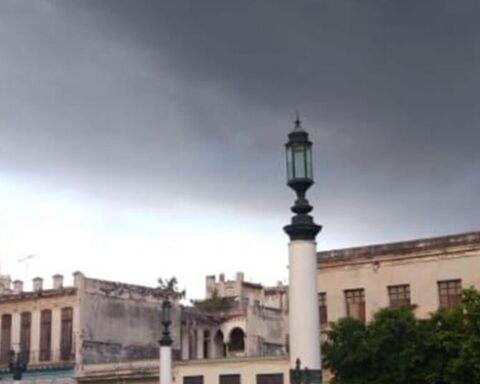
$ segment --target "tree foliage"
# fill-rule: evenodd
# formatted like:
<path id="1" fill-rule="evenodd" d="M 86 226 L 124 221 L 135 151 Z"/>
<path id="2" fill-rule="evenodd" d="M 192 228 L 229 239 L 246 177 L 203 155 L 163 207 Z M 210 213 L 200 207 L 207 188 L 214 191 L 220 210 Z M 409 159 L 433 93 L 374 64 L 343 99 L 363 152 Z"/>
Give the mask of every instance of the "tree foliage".
<path id="1" fill-rule="evenodd" d="M 195 302 L 194 305 L 199 309 L 206 312 L 211 312 L 215 313 L 229 310 L 232 306 L 233 299 L 229 297 L 223 297 L 219 296 L 218 291 L 214 290 L 211 297 L 205 300 Z"/>
<path id="2" fill-rule="evenodd" d="M 461 305 L 449 310 L 439 310 L 426 319 L 415 319 L 414 308 L 385 308 L 376 313 L 370 323 L 366 325 L 354 319 L 346 318 L 335 323 L 327 333 L 327 340 L 323 345 L 326 367 L 330 369 L 335 376 L 332 384 L 480 384 L 480 293 L 473 288 L 463 291 Z"/>
<path id="3" fill-rule="evenodd" d="M 185 290 L 180 290 L 178 287 L 178 281 L 176 277 L 169 278 L 158 278 L 158 290 L 160 295 L 165 296 L 169 298 L 181 298 L 185 297 Z"/>

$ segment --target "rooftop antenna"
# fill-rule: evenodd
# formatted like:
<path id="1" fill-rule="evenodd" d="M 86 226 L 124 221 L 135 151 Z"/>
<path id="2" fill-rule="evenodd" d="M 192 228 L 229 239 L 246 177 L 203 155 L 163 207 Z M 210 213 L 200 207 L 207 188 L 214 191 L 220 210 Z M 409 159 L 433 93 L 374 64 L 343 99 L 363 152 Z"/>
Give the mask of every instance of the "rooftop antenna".
<path id="1" fill-rule="evenodd" d="M 31 254 L 16 260 L 20 263 L 24 263 L 25 267 L 25 279 L 29 278 L 28 277 L 29 265 L 30 260 L 37 256 L 33 254 Z"/>

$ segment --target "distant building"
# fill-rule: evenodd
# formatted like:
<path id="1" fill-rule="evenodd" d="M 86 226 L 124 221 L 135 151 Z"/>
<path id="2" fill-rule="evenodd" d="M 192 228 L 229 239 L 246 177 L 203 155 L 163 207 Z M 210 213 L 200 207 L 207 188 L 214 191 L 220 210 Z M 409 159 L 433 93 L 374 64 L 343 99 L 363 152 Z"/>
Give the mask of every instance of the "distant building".
<path id="1" fill-rule="evenodd" d="M 115 362 L 145 359 L 154 359 L 158 357 L 158 348 L 157 341 L 160 336 L 159 310 L 161 298 L 157 289 L 87 278 L 82 273 L 74 273 L 74 286 L 63 287 L 63 277 L 57 274 L 53 278 L 53 287 L 45 289 L 41 278 L 34 278 L 32 292 L 23 291 L 23 282 L 18 280 L 9 285 L 9 280 L 4 277 L 0 297 L 0 377 L 3 382 L 9 382 L 11 375 L 8 371 L 9 353 L 13 349 L 28 361 L 28 369 L 24 376 L 23 383 L 73 383 L 76 376 L 85 364 L 117 361 Z M 173 348 L 180 349 L 178 326 L 171 329 L 176 341 Z M 177 304 L 174 313 L 175 322 L 179 325 L 180 312 Z"/>
<path id="2" fill-rule="evenodd" d="M 42 280 L 37 278 L 32 292 L 24 292 L 21 281 L 11 282 L 7 276 L 0 276 L 0 378 L 7 383 L 11 381 L 5 362 L 10 348 L 29 353 L 29 368 L 23 383 L 139 383 L 158 383 L 158 340 L 160 336 L 160 304 L 163 299 L 156 288 L 118 283 L 88 278 L 76 272 L 73 287 L 64 287 L 62 276 L 54 276 L 52 288 L 44 289 Z M 224 275 L 206 277 L 206 299 L 186 308 L 174 302 L 172 331 L 174 356 L 174 374 L 176 384 L 287 384 L 289 379 L 288 338 L 288 287 L 280 284 L 271 288 L 245 281 L 242 273 L 238 273 L 234 280 L 226 280 Z M 450 307 L 458 303 L 462 287 L 480 287 L 480 232 L 318 252 L 319 315 L 322 327 L 345 316 L 351 316 L 367 322 L 382 307 L 416 305 L 416 315 L 423 318 L 440 307 Z"/>
<path id="3" fill-rule="evenodd" d="M 11 375 L 8 371 L 10 351 L 18 352 L 28 363 L 28 369 L 24 376 L 23 383 L 75 383 L 78 377 L 87 380 L 86 373 L 97 367 L 142 366 L 142 361 L 158 362 L 158 342 L 161 334 L 160 309 L 163 298 L 160 289 L 88 278 L 78 271 L 74 276 L 74 286 L 68 287 L 63 286 L 63 276 L 54 275 L 52 287 L 45 290 L 41 277 L 33 279 L 33 291 L 25 292 L 22 281 L 17 280 L 12 283 L 7 276 L 2 276 L 0 296 L 0 378 L 7 383 L 11 381 Z M 285 299 L 285 288 L 281 286 L 270 289 L 243 281 L 243 275 L 238 273 L 236 281 L 230 282 L 220 281 L 215 285 L 225 294 L 224 285 L 235 284 L 239 291 L 223 297 L 223 306 L 209 310 L 202 309 L 201 305 L 183 308 L 178 301 L 174 302 L 171 329 L 175 361 L 207 360 L 235 358 L 242 359 L 257 358 L 263 356 L 287 356 L 286 337 L 287 312 L 282 303 Z M 203 303 L 215 303 L 215 296 L 212 292 Z M 208 276 L 207 288 L 216 279 Z M 278 304 L 278 307 L 269 307 L 260 303 Z M 279 297 L 277 301 L 274 297 L 276 291 Z M 108 376 L 114 374 L 107 369 Z"/>

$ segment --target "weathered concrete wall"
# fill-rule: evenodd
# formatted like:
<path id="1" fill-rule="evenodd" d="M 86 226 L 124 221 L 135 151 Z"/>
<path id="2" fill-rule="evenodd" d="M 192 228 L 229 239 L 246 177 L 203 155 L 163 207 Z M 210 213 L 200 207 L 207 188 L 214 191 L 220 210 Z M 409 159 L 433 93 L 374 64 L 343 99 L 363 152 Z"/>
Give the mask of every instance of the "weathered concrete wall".
<path id="1" fill-rule="evenodd" d="M 286 343 L 288 331 L 288 315 L 283 311 L 276 309 L 257 306 L 252 306 L 247 309 L 246 323 L 247 345 L 247 355 L 253 356 L 283 355 L 286 351 Z"/>
<path id="2" fill-rule="evenodd" d="M 158 341 L 161 337 L 161 326 L 160 319 L 162 299 L 157 296 L 155 290 L 150 288 L 91 279 L 84 279 L 81 301 L 81 318 L 80 322 L 82 331 L 82 364 L 145 359 L 158 357 Z M 174 342 L 173 349 L 180 349 L 180 312 L 177 304 L 172 310 L 172 324 L 171 331 Z"/>

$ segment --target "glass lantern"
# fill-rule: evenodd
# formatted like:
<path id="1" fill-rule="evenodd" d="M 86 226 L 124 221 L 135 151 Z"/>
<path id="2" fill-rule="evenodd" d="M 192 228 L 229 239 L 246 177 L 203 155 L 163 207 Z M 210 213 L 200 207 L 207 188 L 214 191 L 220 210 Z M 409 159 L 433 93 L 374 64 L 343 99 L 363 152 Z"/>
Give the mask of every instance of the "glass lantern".
<path id="1" fill-rule="evenodd" d="M 290 137 L 290 141 L 286 144 L 287 166 L 287 179 L 288 183 L 294 182 L 295 180 L 302 179 L 308 179 L 313 180 L 312 161 L 312 144 L 305 138 L 298 139 Z"/>
<path id="2" fill-rule="evenodd" d="M 171 304 L 168 300 L 164 300 L 162 304 L 162 323 L 166 324 L 166 323 L 170 324 L 171 322 Z"/>

